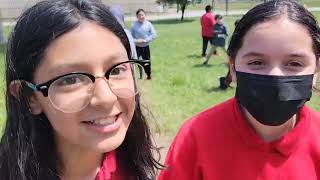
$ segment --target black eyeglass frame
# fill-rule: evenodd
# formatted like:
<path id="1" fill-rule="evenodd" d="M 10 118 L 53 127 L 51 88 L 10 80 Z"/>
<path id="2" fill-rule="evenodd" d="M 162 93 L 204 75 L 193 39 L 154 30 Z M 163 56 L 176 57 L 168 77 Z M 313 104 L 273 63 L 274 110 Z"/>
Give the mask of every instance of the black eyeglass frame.
<path id="1" fill-rule="evenodd" d="M 68 76 L 74 74 L 80 74 L 84 75 L 88 77 L 92 80 L 93 84 L 95 81 L 96 77 L 91 74 L 87 73 L 79 72 L 74 72 L 66 74 L 54 78 L 50 80 L 40 84 L 36 84 L 28 82 L 25 81 L 27 85 L 35 91 L 39 91 L 46 97 L 48 97 L 48 93 L 50 85 L 55 81 L 60 78 L 66 76 Z M 130 59 L 127 61 L 121 62 L 112 66 L 105 74 L 106 79 L 108 80 L 111 72 L 115 67 L 125 63 L 136 63 L 142 66 L 145 72 L 147 66 L 149 65 L 150 60 L 142 60 Z"/>

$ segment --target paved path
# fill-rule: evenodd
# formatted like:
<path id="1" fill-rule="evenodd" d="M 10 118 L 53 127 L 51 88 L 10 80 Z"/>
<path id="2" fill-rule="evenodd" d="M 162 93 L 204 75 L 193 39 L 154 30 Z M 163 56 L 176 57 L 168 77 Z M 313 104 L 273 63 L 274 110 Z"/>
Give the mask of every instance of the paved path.
<path id="1" fill-rule="evenodd" d="M 152 15 L 148 16 L 148 19 L 150 20 L 154 20 L 171 19 L 180 19 L 181 17 L 181 12 L 177 13 L 175 12 L 170 12 L 166 14 Z M 205 12 L 202 10 L 190 10 L 186 9 L 185 14 L 185 18 L 194 17 L 199 17 Z M 245 14 L 248 10 L 230 10 L 229 12 L 228 10 L 228 15 L 241 15 Z M 312 12 L 320 11 L 320 7 L 313 7 L 311 8 L 307 8 Z M 130 17 L 126 17 L 126 19 L 127 21 L 131 21 L 136 20 L 136 17 L 134 16 L 128 16 Z M 215 14 L 219 14 L 226 15 L 226 12 L 224 11 L 215 11 Z"/>

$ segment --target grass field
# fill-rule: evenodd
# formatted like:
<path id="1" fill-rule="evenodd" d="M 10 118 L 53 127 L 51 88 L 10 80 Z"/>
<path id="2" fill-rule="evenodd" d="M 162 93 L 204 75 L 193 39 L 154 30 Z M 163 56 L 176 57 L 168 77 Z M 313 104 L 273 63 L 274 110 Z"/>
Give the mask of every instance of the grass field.
<path id="1" fill-rule="evenodd" d="M 178 20 L 169 20 L 153 22 L 157 31 L 158 37 L 151 45 L 152 55 L 152 62 L 153 80 L 146 83 L 145 93 L 142 100 L 143 104 L 153 113 L 153 119 L 150 113 L 149 115 L 151 123 L 157 123 L 162 134 L 171 137 L 176 133 L 182 123 L 189 117 L 204 109 L 228 99 L 234 95 L 235 88 L 228 89 L 227 91 L 222 91 L 218 90 L 218 77 L 226 75 L 227 69 L 225 64 L 227 58 L 225 54 L 220 51 L 220 56 L 216 56 L 209 61 L 209 66 L 202 66 L 203 59 L 200 57 L 202 40 L 200 34 L 200 27 L 199 18 L 192 19 L 188 19 L 182 22 Z M 4 77 L 0 75 L 0 91 L 1 95 L 0 102 L 0 120 L 3 122 L 5 118 L 5 112 L 3 91 L 4 85 Z M 315 94 L 309 105 L 320 111 L 320 94 Z M 233 23 L 238 17 L 233 17 L 229 16 L 224 19 L 228 27 L 231 35 L 233 28 Z M 4 67 L 3 53 L 3 49 L 0 49 L 0 67 Z M 0 73 L 3 74 L 4 68 L 0 68 Z M 319 18 L 320 20 L 320 14 L 317 14 Z M 235 83 L 231 86 L 235 87 Z"/>

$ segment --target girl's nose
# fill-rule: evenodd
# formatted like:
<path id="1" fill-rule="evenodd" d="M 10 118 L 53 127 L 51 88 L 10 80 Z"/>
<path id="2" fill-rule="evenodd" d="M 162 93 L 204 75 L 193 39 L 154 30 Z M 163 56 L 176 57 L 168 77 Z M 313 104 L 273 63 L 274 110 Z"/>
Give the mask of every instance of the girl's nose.
<path id="1" fill-rule="evenodd" d="M 108 80 L 105 78 L 97 78 L 95 82 L 95 84 L 93 92 L 93 96 L 92 96 L 90 104 L 94 106 L 98 106 L 111 107 L 117 101 L 117 97 L 112 91 L 108 83 Z"/>

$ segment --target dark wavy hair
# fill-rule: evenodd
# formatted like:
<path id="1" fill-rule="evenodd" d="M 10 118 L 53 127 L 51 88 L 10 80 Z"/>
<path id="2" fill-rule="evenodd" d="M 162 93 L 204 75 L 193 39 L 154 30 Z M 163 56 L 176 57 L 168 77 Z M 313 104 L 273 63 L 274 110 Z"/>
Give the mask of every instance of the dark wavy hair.
<path id="1" fill-rule="evenodd" d="M 129 58 L 131 53 L 129 42 L 123 28 L 109 11 L 108 8 L 101 3 L 93 0 L 46 0 L 38 3 L 24 12 L 18 20 L 10 38 L 7 49 L 6 62 L 6 84 L 9 88 L 10 83 L 14 80 L 21 79 L 32 82 L 35 70 L 41 62 L 50 43 L 64 34 L 71 31 L 80 25 L 83 21 L 92 21 L 104 27 L 114 33 L 121 41 L 127 52 Z M 61 176 L 61 165 L 53 136 L 53 129 L 47 118 L 44 114 L 36 115 L 32 115 L 28 101 L 32 92 L 29 88 L 22 88 L 20 93 L 18 99 L 11 95 L 8 89 L 6 95 L 7 119 L 5 128 L 0 144 L 0 178 L 7 180 L 58 180 Z M 158 152 L 151 139 L 151 134 L 145 118 L 142 113 L 138 95 L 137 94 L 135 111 L 124 141 L 117 150 L 118 159 L 126 165 L 128 171 L 138 179 L 142 180 L 155 178 L 157 169 L 163 167 L 153 156 L 153 152 Z"/>
<path id="2" fill-rule="evenodd" d="M 242 45 L 244 37 L 249 30 L 254 26 L 258 24 L 278 18 L 285 17 L 292 21 L 301 25 L 307 29 L 313 42 L 313 47 L 317 62 L 319 65 L 320 49 L 320 29 L 318 24 L 314 16 L 306 9 L 294 0 L 272 0 L 265 3 L 260 4 L 255 7 L 246 13 L 240 20 L 237 24 L 233 34 L 230 41 L 229 47 L 227 51 L 228 55 L 233 61 Z"/>

